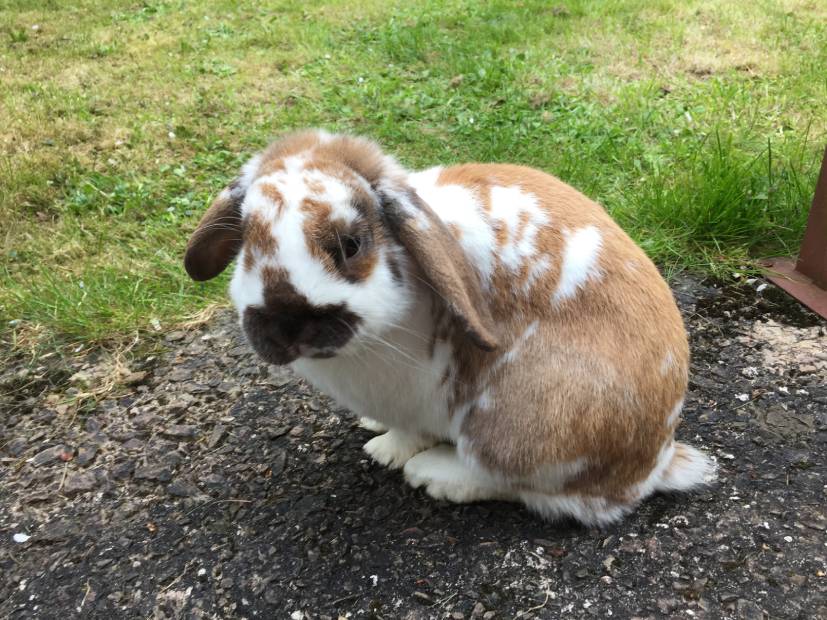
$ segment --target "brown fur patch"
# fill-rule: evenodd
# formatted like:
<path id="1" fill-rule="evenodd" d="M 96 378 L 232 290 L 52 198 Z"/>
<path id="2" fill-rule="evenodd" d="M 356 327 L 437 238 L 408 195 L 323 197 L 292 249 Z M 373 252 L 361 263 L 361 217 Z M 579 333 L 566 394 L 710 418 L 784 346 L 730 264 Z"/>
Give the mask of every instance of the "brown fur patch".
<path id="1" fill-rule="evenodd" d="M 254 349 L 265 359 L 276 364 L 286 364 L 300 356 L 309 354 L 314 357 L 330 357 L 340 347 L 349 341 L 361 320 L 343 304 L 314 305 L 293 287 L 286 271 L 266 265 L 262 270 L 265 304 L 261 307 L 249 307 L 244 311 L 243 322 L 245 332 Z"/>
<path id="2" fill-rule="evenodd" d="M 277 247 L 277 241 L 272 233 L 270 221 L 261 214 L 253 211 L 245 221 L 244 230 L 244 240 L 248 247 L 255 250 L 262 255 L 269 256 L 275 254 Z"/>
<path id="3" fill-rule="evenodd" d="M 262 183 L 260 186 L 260 190 L 264 196 L 273 202 L 276 206 L 276 217 L 279 217 L 283 211 L 284 207 L 284 200 L 282 194 L 275 185 L 268 183 Z"/>
<path id="4" fill-rule="evenodd" d="M 357 221 L 354 227 L 343 221 L 331 219 L 332 207 L 327 203 L 311 199 L 304 199 L 301 209 L 307 214 L 304 224 L 304 231 L 310 253 L 331 273 L 340 275 L 350 282 L 363 281 L 369 277 L 378 262 L 378 255 L 375 249 L 375 237 L 382 232 L 373 230 L 365 219 Z M 343 257 L 343 240 L 349 237 L 358 238 L 362 245 L 357 255 L 347 259 Z"/>

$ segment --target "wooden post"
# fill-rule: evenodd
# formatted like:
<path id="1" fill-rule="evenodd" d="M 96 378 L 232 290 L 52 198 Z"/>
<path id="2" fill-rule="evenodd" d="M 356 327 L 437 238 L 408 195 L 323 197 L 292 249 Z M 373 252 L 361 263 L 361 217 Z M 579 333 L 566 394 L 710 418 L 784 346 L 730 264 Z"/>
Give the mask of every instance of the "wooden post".
<path id="1" fill-rule="evenodd" d="M 797 261 L 787 258 L 772 259 L 767 265 L 769 269 L 768 278 L 827 320 L 827 147 L 822 162 L 821 169 L 800 250 Z"/>

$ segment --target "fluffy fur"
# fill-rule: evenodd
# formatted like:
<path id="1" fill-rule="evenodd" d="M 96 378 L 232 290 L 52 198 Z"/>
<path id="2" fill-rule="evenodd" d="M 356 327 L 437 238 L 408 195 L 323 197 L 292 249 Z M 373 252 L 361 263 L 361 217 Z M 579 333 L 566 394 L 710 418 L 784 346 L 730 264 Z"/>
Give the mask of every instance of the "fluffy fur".
<path id="1" fill-rule="evenodd" d="M 512 165 L 470 164 L 409 172 L 368 140 L 311 131 L 287 136 L 253 158 L 207 212 L 189 244 L 184 264 L 195 279 L 212 278 L 239 255 L 229 291 L 255 349 L 276 363 L 289 362 L 294 370 L 382 434 L 365 444 L 365 451 L 380 464 L 403 469 L 406 480 L 434 497 L 459 502 L 494 499 L 519 501 L 548 518 L 568 516 L 587 524 L 605 524 L 622 517 L 655 491 L 687 491 L 713 479 L 714 463 L 700 451 L 673 440 L 687 384 L 689 350 L 682 320 L 666 283 L 646 256 L 598 205 L 559 180 L 538 170 Z"/>

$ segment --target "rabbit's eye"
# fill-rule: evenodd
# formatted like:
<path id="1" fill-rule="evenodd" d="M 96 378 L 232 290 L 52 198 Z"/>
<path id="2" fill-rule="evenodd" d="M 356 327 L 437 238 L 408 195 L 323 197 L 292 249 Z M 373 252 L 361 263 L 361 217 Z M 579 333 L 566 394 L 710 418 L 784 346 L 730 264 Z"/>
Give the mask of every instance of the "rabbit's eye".
<path id="1" fill-rule="evenodd" d="M 349 259 L 352 258 L 358 254 L 361 248 L 361 241 L 357 238 L 350 236 L 346 236 L 341 239 L 341 250 L 345 259 Z"/>
<path id="2" fill-rule="evenodd" d="M 337 235 L 332 244 L 327 250 L 338 267 L 343 267 L 346 262 L 356 257 L 362 251 L 362 241 L 360 237 L 348 235 Z"/>

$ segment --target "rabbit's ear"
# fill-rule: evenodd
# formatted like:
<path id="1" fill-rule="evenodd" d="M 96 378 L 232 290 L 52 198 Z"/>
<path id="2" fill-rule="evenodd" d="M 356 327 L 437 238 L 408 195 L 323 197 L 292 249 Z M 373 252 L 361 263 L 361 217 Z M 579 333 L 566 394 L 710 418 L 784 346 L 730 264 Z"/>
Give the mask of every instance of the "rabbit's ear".
<path id="1" fill-rule="evenodd" d="M 242 243 L 242 228 L 241 205 L 246 190 L 241 186 L 240 181 L 236 180 L 221 192 L 203 216 L 189 240 L 184 259 L 184 266 L 191 279 L 198 281 L 210 280 L 220 274 L 238 254 Z"/>
<path id="2" fill-rule="evenodd" d="M 442 221 L 414 190 L 408 187 L 389 187 L 382 184 L 379 189 L 382 200 L 382 211 L 387 226 L 420 268 L 427 283 L 446 304 L 450 312 L 476 346 L 487 351 L 495 350 L 499 344 L 493 330 L 494 325 L 480 283 L 479 276 L 470 264 L 462 248 Z"/>

